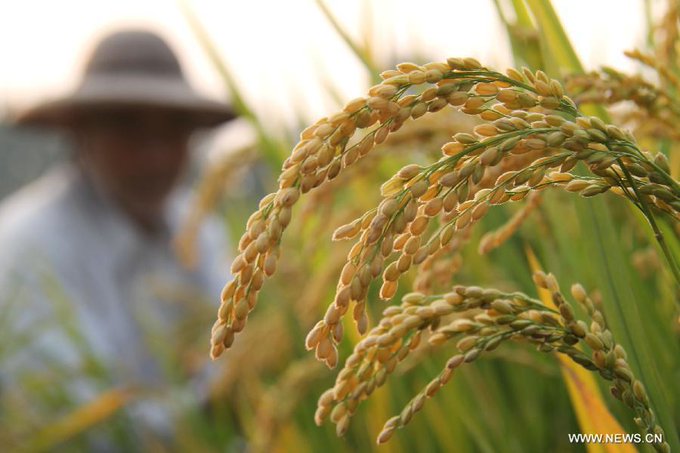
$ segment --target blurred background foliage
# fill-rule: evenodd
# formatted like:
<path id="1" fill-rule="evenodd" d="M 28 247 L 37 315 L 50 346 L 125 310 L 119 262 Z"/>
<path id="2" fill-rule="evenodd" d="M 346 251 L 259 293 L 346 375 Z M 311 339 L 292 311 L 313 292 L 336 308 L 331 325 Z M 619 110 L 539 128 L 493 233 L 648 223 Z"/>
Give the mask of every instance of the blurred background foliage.
<path id="1" fill-rule="evenodd" d="M 566 433 L 612 431 L 618 422 L 625 432 L 637 432 L 630 413 L 596 379 L 586 380 L 586 387 L 574 390 L 561 361 L 521 345 L 509 344 L 457 372 L 451 382 L 386 446 L 376 447 L 375 438 L 386 419 L 395 414 L 436 374 L 450 354 L 425 348 L 413 356 L 360 409 L 344 439 L 336 437 L 333 425 L 318 427 L 312 421 L 318 395 L 333 384 L 335 375 L 304 350 L 304 337 L 329 305 L 350 244 L 330 242 L 332 230 L 377 205 L 380 199 L 379 186 L 406 163 L 422 163 L 439 154 L 439 148 L 453 133 L 472 130 L 472 121 L 446 109 L 409 124 L 336 180 L 303 198 L 282 245 L 283 255 L 277 275 L 266 283 L 247 329 L 219 362 L 208 397 L 200 409 L 181 407 L 188 373 L 208 362 L 208 329 L 215 313 L 191 303 L 191 295 L 174 294 L 177 302 L 194 308 L 172 343 L 157 346 L 173 388 L 164 394 L 178 407 L 172 451 L 452 451 L 471 452 L 624 451 L 625 445 L 571 445 Z M 543 201 L 509 242 L 484 256 L 476 250 L 481 235 L 504 224 L 520 206 L 506 206 L 493 210 L 474 231 L 471 239 L 446 266 L 464 263 L 434 289 L 442 292 L 454 284 L 487 286 L 536 294 L 530 271 L 539 266 L 554 273 L 564 286 L 578 281 L 598 296 L 615 337 L 628 351 L 631 366 L 645 384 L 672 449 L 680 450 L 680 327 L 678 315 L 678 289 L 646 221 L 632 206 L 608 194 L 595 201 L 546 191 Z M 133 444 L 129 433 L 136 430 L 134 420 L 123 408 L 140 396 L 139 389 L 112 389 L 95 357 L 81 344 L 87 369 L 76 370 L 51 368 L 49 374 L 23 376 L 24 393 L 7 393 L 0 408 L 0 445 L 26 451 L 82 451 L 94 437 L 104 434 L 114 439 L 120 450 L 166 451 L 168 446 L 148 433 L 139 433 L 144 445 Z M 666 153 L 676 179 L 680 173 L 680 152 L 673 126 L 679 118 L 662 113 L 667 106 L 645 103 L 624 79 L 616 87 L 629 90 L 618 100 L 592 81 L 607 79 L 612 72 L 585 73 L 549 0 L 497 0 L 493 1 L 509 38 L 515 65 L 544 70 L 551 76 L 562 79 L 582 110 L 631 129 L 645 148 Z M 226 84 L 236 110 L 253 125 L 254 140 L 210 165 L 197 183 L 195 209 L 177 241 L 177 251 L 189 266 L 195 258 L 193 243 L 196 228 L 207 215 L 220 213 L 235 245 L 260 197 L 275 187 L 277 172 L 296 140 L 297 129 L 286 135 L 271 132 L 244 100 L 227 61 L 220 54 L 189 2 L 182 2 L 183 14 Z M 644 78 L 664 90 L 672 103 L 678 102 L 678 4 L 669 0 L 661 20 L 648 16 L 647 52 L 659 66 L 645 65 Z M 372 77 L 400 60 L 424 63 L 418 55 L 400 55 L 391 63 L 374 57 L 370 41 L 354 39 L 323 0 L 316 1 L 321 12 Z M 86 374 L 96 391 L 87 405 L 75 407 L 64 388 L 74 373 Z M 680 260 L 679 225 L 659 222 L 673 256 Z M 30 338 L 1 338 L 0 362 L 22 348 Z M 358 338 L 354 328 L 348 325 L 340 356 L 345 358 Z M 384 307 L 373 287 L 368 306 L 374 321 Z M 345 100 L 329 80 L 326 87 L 340 107 Z M 63 318 L 53 322 L 69 323 L 68 301 L 61 300 Z M 23 177 L 29 180 L 43 163 L 28 165 Z M 401 291 L 413 286 L 415 273 L 408 273 Z M 71 330 L 73 343 L 79 343 L 77 331 Z M 11 140 L 0 148 L 12 150 Z M 60 300 L 57 288 L 50 295 Z M 301 114 L 300 129 L 307 125 Z"/>

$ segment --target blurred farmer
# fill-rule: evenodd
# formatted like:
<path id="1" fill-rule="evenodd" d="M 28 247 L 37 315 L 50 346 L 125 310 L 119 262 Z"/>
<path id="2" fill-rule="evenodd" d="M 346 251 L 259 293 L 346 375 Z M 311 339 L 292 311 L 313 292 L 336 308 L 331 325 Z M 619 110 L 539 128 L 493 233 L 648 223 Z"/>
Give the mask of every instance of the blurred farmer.
<path id="1" fill-rule="evenodd" d="M 194 130 L 216 126 L 235 117 L 227 105 L 201 98 L 189 85 L 172 50 L 160 37 L 145 31 L 123 31 L 108 36 L 98 44 L 86 67 L 80 86 L 70 96 L 35 107 L 18 117 L 17 124 L 58 128 L 69 134 L 75 148 L 72 161 L 8 198 L 0 208 L 0 332 L 15 332 L 15 351 L 4 344 L 0 374 L 0 396 L 17 384 L 17 374 L 32 367 L 49 370 L 54 362 L 64 365 L 73 375 L 67 391 L 84 401 L 104 390 L 82 378 L 93 366 L 89 358 L 94 357 L 104 368 L 110 386 L 129 385 L 151 388 L 163 382 L 162 353 L 183 340 L 172 336 L 179 322 L 186 322 L 186 306 L 219 293 L 224 277 L 226 247 L 222 228 L 215 223 L 206 223 L 197 240 L 201 262 L 192 270 L 183 269 L 176 258 L 170 242 L 180 226 L 190 200 L 177 186 L 188 161 L 188 141 Z M 138 405 L 141 422 L 164 424 L 165 414 L 150 405 Z"/>

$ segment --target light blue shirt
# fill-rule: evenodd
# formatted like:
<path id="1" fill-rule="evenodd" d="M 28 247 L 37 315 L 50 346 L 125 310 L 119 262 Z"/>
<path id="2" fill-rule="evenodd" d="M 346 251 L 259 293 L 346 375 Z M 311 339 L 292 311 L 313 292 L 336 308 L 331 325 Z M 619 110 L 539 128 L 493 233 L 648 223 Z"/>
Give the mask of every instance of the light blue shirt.
<path id="1" fill-rule="evenodd" d="M 0 204 L 0 341 L 9 336 L 13 340 L 0 347 L 0 377 L 9 391 L 23 371 L 60 366 L 77 370 L 84 366 L 84 357 L 92 356 L 105 367 L 110 386 L 131 385 L 151 388 L 164 386 L 163 351 L 167 353 L 177 341 L 177 327 L 190 316 L 216 309 L 221 287 L 228 278 L 228 250 L 224 226 L 210 218 L 203 224 L 198 237 L 198 266 L 192 270 L 185 269 L 179 262 L 170 244 L 186 216 L 191 200 L 186 192 L 178 191 L 170 197 L 165 214 L 166 228 L 163 234 L 150 237 L 137 228 L 113 202 L 95 190 L 75 167 L 68 165 L 57 168 Z M 102 391 L 101 385 L 82 379 L 73 379 L 70 390 L 77 399 L 85 400 Z M 143 403 L 138 409 L 151 424 L 165 422 Z M 205 326 L 207 352 L 210 323 L 209 319 Z"/>

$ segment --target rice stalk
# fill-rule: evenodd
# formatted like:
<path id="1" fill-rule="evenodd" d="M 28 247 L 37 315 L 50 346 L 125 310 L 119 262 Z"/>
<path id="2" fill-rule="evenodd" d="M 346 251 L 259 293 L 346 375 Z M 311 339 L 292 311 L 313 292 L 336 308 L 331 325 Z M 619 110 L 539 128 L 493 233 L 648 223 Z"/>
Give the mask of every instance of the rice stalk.
<path id="1" fill-rule="evenodd" d="M 654 69 L 660 76 L 662 83 L 668 86 L 669 89 L 676 91 L 680 88 L 680 78 L 665 65 L 660 62 L 653 56 L 636 49 L 631 51 L 626 51 L 625 55 L 634 60 L 638 61 L 644 65 Z"/>
<path id="2" fill-rule="evenodd" d="M 588 233 L 583 238 L 583 247 L 592 251 L 587 258 L 593 261 L 589 267 L 591 281 L 596 280 L 605 296 L 604 303 L 613 328 L 630 353 L 629 363 L 649 386 L 649 393 L 657 404 L 658 414 L 665 426 L 676 426 L 671 408 L 677 406 L 665 383 L 673 380 L 672 359 L 663 360 L 667 367 L 663 371 L 661 362 L 653 359 L 655 349 L 652 344 L 667 344 L 670 332 L 666 327 L 668 315 L 664 313 L 663 302 L 644 309 L 639 302 L 644 297 L 634 272 L 622 265 L 627 257 L 620 248 L 620 234 L 611 218 L 614 211 L 600 199 L 576 205 L 580 228 Z M 573 52 L 569 52 L 570 44 L 567 40 L 552 39 L 548 33 L 542 33 L 542 39 L 546 55 L 562 55 L 553 69 L 553 74 L 584 73 L 583 67 Z M 673 263 L 673 256 L 678 256 L 676 247 L 674 254 L 675 233 L 669 233 L 669 226 L 677 229 L 679 222 L 661 223 L 655 233 L 659 238 L 661 230 L 665 232 L 664 245 L 659 244 L 668 263 Z M 602 105 L 588 104 L 582 106 L 583 111 L 596 115 L 605 121 L 610 117 Z M 529 4 L 536 17 L 547 17 L 539 14 L 541 9 L 552 10 L 551 0 L 534 0 Z M 542 32 L 555 28 L 564 31 L 560 21 L 554 16 L 541 27 Z M 667 440 L 676 450 L 679 446 L 677 432 L 670 429 Z M 649 223 L 645 217 L 634 211 L 634 218 L 642 224 Z M 659 150 L 670 151 L 668 142 L 661 141 Z M 670 295 L 678 286 L 664 285 Z M 677 282 L 678 274 L 677 269 L 671 264 L 671 271 Z M 564 245 L 567 253 L 573 242 L 569 239 Z M 677 297 L 671 296 L 666 301 L 677 304 Z M 647 139 L 646 146 L 652 149 L 658 143 L 650 143 Z M 560 222 L 560 215 L 556 214 L 551 221 Z M 654 122 L 648 121 L 645 126 L 653 126 Z M 671 311 L 677 313 L 677 305 Z M 642 140 L 646 137 L 635 135 Z M 651 242 L 655 240 L 649 234 Z"/>
<path id="3" fill-rule="evenodd" d="M 130 402 L 134 394 L 131 389 L 115 388 L 102 393 L 93 400 L 84 404 L 56 421 L 52 421 L 46 426 L 34 433 L 24 446 L 25 450 L 34 452 L 50 450 L 98 424 L 102 423 Z"/>
<path id="4" fill-rule="evenodd" d="M 680 188 L 659 160 L 640 150 L 631 134 L 593 117 L 581 116 L 558 82 L 549 78 L 542 72 L 508 70 L 508 76 L 482 67 L 475 59 L 450 59 L 445 63 L 431 63 L 421 67 L 408 62 L 382 74 L 384 81 L 370 89 L 368 98 L 353 99 L 344 110 L 307 128 L 289 158 L 284 163 L 277 192 L 267 195 L 249 220 L 231 271 L 237 277 L 225 287 L 212 339 L 212 356 L 217 358 L 243 328 L 265 278 L 273 274 L 279 257 L 279 241 L 300 195 L 331 180 L 387 138 L 406 121 L 451 105 L 484 121 L 474 129 L 474 134 L 460 133 L 442 147 L 443 158 L 429 166 L 407 165 L 382 186 L 383 202 L 357 220 L 337 229 L 333 239 L 360 238 L 351 252 L 337 288 L 335 302 L 309 336 L 307 346 L 316 350 L 318 358 L 332 367 L 337 363 L 336 345 L 342 337 L 340 319 L 354 300 L 353 316 L 361 333 L 366 331 L 365 299 L 370 282 L 383 273 L 382 299 L 389 299 L 396 291 L 398 277 L 448 243 L 458 231 L 482 218 L 490 206 L 523 199 L 530 193 L 552 187 L 591 197 L 608 191 L 629 199 L 642 210 L 653 208 L 678 219 L 680 208 Z M 483 180 L 488 168 L 495 167 L 510 156 L 516 164 L 494 181 Z M 440 227 L 427 239 L 424 234 L 431 218 L 441 216 Z M 591 172 L 587 177 L 569 171 L 582 162 Z M 434 85 L 417 94 L 406 94 L 413 86 L 426 84 Z M 524 163 L 522 154 L 538 153 L 543 157 Z M 385 260 L 396 251 L 402 256 L 386 266 Z M 361 129 L 369 129 L 362 137 L 354 137 Z"/>
<path id="5" fill-rule="evenodd" d="M 558 354 L 557 358 L 560 364 L 561 371 L 579 426 L 580 431 L 584 433 L 615 434 L 621 434 L 626 433 L 616 419 L 608 409 L 601 393 L 594 375 L 564 355 Z M 549 290 L 537 286 L 538 295 L 543 304 L 550 308 L 557 309 Z M 542 271 L 539 262 L 532 249 L 527 246 L 526 251 L 529 266 L 534 273 Z M 586 447 L 590 453 L 612 450 L 606 446 L 596 444 L 590 444 Z M 634 453 L 638 450 L 632 445 L 618 445 L 616 450 L 627 453 Z M 596 306 L 601 306 L 601 301 L 593 296 Z"/>
<path id="6" fill-rule="evenodd" d="M 680 136 L 677 132 L 675 126 L 680 118 L 680 104 L 670 92 L 646 81 L 640 76 L 630 76 L 610 68 L 606 67 L 598 71 L 580 75 L 574 75 L 567 78 L 566 86 L 574 95 L 574 99 L 577 104 L 591 104 L 614 105 L 631 100 L 638 108 L 624 113 L 622 122 L 634 124 L 637 134 L 643 132 L 654 137 L 678 140 Z"/>
<path id="7" fill-rule="evenodd" d="M 677 60 L 678 56 L 677 45 L 680 39 L 680 31 L 679 27 L 680 15 L 680 5 L 675 1 L 668 1 L 665 12 L 661 20 L 650 29 L 651 33 L 656 34 L 657 42 L 655 46 L 655 55 L 659 62 L 661 64 L 677 74 L 679 69 Z"/>
<path id="8" fill-rule="evenodd" d="M 597 309 L 581 285 L 572 285 L 571 295 L 586 311 L 590 324 L 576 318 L 571 304 L 565 299 L 553 275 L 536 272 L 533 279 L 539 287 L 550 291 L 556 309 L 552 309 L 521 293 L 507 293 L 492 289 L 458 286 L 450 293 L 429 296 L 419 293 L 410 293 L 403 297 L 401 305 L 389 307 L 383 311 L 383 319 L 356 346 L 338 375 L 334 386 L 320 396 L 315 420 L 320 425 L 327 417 L 336 425 L 337 435 L 344 435 L 359 404 L 385 383 L 388 376 L 420 343 L 422 337 L 427 330 L 433 332 L 428 339 L 429 345 L 440 346 L 455 340 L 459 353 L 451 357 L 442 371 L 406 405 L 401 414 L 388 420 L 378 438 L 378 443 L 387 442 L 396 430 L 408 424 L 416 412 L 448 382 L 457 368 L 478 359 L 483 353 L 494 350 L 503 343 L 511 340 L 536 345 L 538 351 L 564 354 L 580 366 L 597 373 L 610 384 L 611 394 L 635 412 L 636 423 L 642 432 L 664 436 L 663 430 L 658 424 L 643 385 L 633 374 L 626 360 L 626 352 L 614 339 L 607 327 L 602 313 Z M 657 451 L 671 451 L 666 442 L 652 444 Z M 452 320 L 446 318 L 454 313 L 465 315 Z"/>
<path id="9" fill-rule="evenodd" d="M 408 121 L 450 106 L 480 121 L 471 133 L 459 132 L 441 148 L 442 158 L 428 165 L 407 164 L 381 186 L 381 203 L 335 231 L 333 240 L 356 239 L 340 275 L 333 303 L 307 336 L 305 346 L 330 368 L 338 364 L 338 347 L 344 332 L 343 320 L 350 308 L 358 331 L 363 336 L 369 329 L 366 307 L 369 285 L 381 276 L 380 298 L 389 300 L 396 294 L 399 278 L 413 267 L 428 268 L 438 256 L 450 256 L 455 243 L 457 248 L 492 206 L 536 197 L 544 189 L 553 188 L 591 198 L 607 191 L 629 200 L 644 213 L 656 231 L 654 216 L 662 214 L 676 222 L 680 216 L 680 188 L 662 159 L 641 150 L 630 133 L 597 118 L 584 116 L 564 93 L 561 84 L 540 71 L 510 69 L 505 75 L 483 67 L 476 60 L 451 58 L 446 63 L 404 64 L 382 74 L 383 82 L 369 89 L 369 97 L 352 100 L 340 113 L 322 119 L 302 132 L 301 139 L 283 165 L 278 191 L 265 196 L 248 222 L 231 270 L 235 278 L 225 286 L 211 341 L 213 359 L 232 345 L 234 338 L 244 327 L 266 277 L 274 275 L 280 256 L 280 240 L 292 217 L 292 209 L 303 193 L 325 186 L 372 151 Z M 430 319 L 436 309 L 448 315 L 458 302 L 434 309 L 425 308 L 389 336 L 385 327 L 393 313 L 389 308 L 378 325 L 358 344 L 337 379 L 344 383 L 350 372 L 359 374 L 361 382 L 349 384 L 322 397 L 317 421 L 333 406 L 338 433 L 346 432 L 350 413 L 419 341 L 420 335 L 404 337 L 411 329 L 436 328 L 439 321 Z M 461 361 L 472 361 L 486 349 L 521 333 L 536 343 L 535 332 L 550 332 L 539 337 L 545 351 L 559 350 L 610 380 L 614 379 L 612 364 L 602 368 L 573 347 L 580 339 L 564 329 L 576 329 L 574 320 L 563 313 L 561 326 L 549 317 L 545 325 L 519 315 L 530 308 L 540 311 L 527 297 L 514 294 L 492 299 L 494 311 L 516 317 L 491 328 L 492 333 L 465 340 Z M 381 369 L 357 371 L 357 352 L 377 346 L 380 350 Z M 387 427 L 389 432 L 406 423 L 414 411 L 438 386 L 434 385 L 410 405 L 412 411 Z M 657 429 L 647 405 L 637 413 L 645 430 Z M 453 331 L 438 331 L 429 342 L 445 341 L 457 334 L 460 320 Z M 498 233 L 500 240 L 514 232 L 526 211 Z M 333 404 L 347 389 L 353 395 L 346 405 Z M 482 289 L 475 288 L 457 295 L 476 299 Z M 518 312 L 507 298 L 529 304 Z M 407 302 L 421 300 L 421 295 L 410 295 Z M 573 171 L 579 163 L 588 173 Z M 449 376 L 456 364 L 442 373 Z M 465 309 L 481 307 L 463 304 Z M 622 399 L 625 385 L 618 390 Z"/>

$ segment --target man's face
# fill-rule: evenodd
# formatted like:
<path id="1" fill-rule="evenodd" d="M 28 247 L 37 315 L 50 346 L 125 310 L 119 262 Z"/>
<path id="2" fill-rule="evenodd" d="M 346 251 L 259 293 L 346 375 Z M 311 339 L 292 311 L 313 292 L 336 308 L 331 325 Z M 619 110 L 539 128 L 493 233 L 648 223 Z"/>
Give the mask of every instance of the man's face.
<path id="1" fill-rule="evenodd" d="M 178 180 L 187 161 L 187 145 L 190 129 L 185 117 L 178 114 L 148 109 L 123 109 L 97 112 L 86 118 L 78 130 L 79 152 L 78 156 L 82 166 L 95 183 L 120 203 L 125 210 L 135 217 L 152 218 L 160 213 L 166 198 Z"/>

